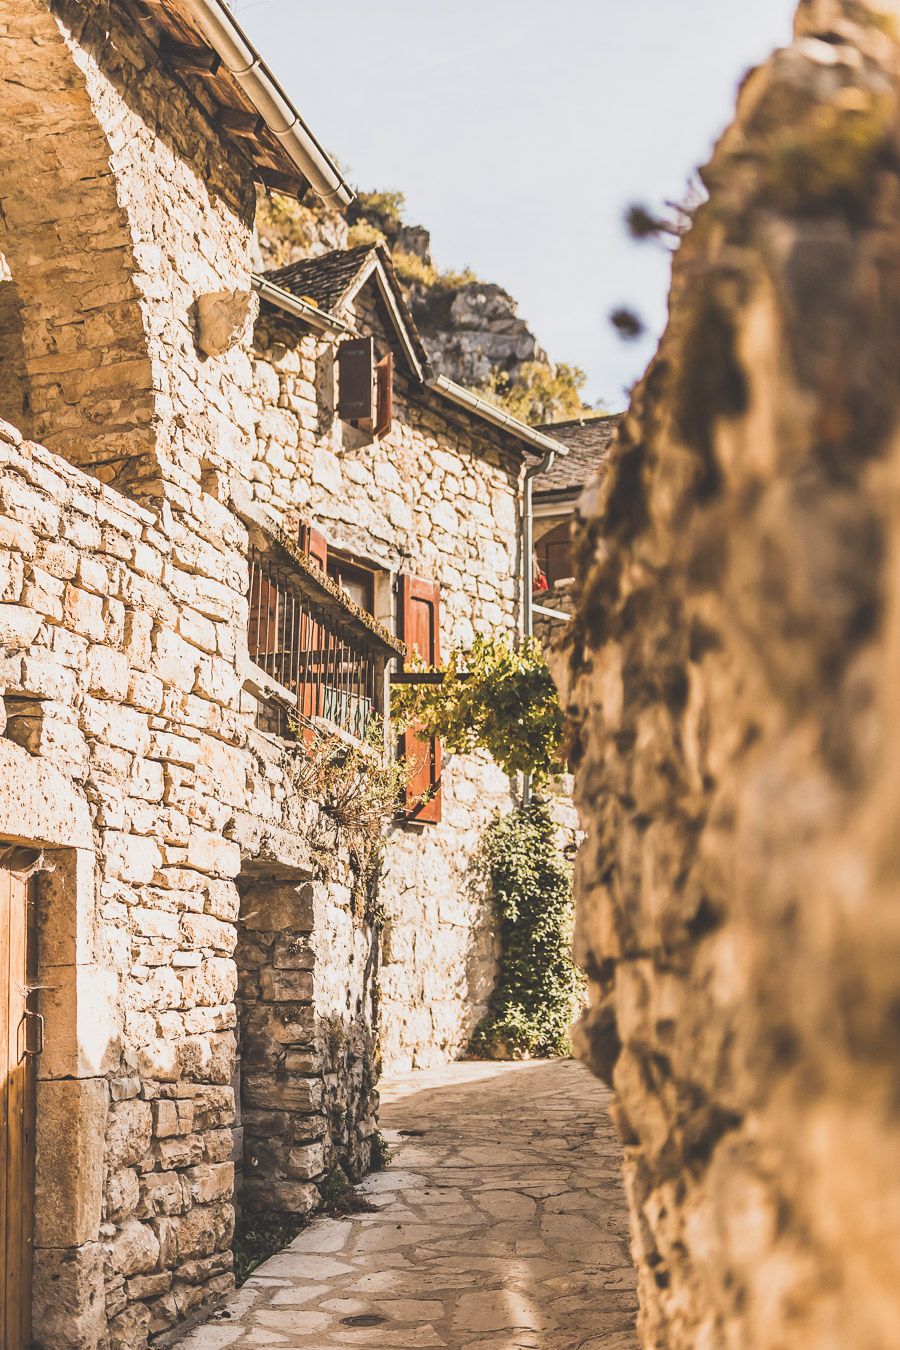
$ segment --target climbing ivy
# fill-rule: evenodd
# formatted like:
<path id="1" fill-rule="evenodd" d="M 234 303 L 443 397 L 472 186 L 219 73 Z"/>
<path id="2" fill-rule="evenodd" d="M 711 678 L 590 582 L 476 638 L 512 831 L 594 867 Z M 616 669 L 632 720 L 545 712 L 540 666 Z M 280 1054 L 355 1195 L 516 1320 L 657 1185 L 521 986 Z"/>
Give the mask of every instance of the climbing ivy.
<path id="1" fill-rule="evenodd" d="M 391 693 L 391 710 L 401 730 L 415 723 L 418 730 L 441 738 L 447 751 L 466 752 L 479 748 L 488 751 L 496 763 L 510 776 L 520 771 L 541 778 L 563 771 L 561 752 L 564 724 L 558 693 L 538 642 L 529 639 L 516 649 L 508 636 L 476 636 L 468 652 L 455 647 L 441 670 L 445 676 L 442 684 L 394 686 Z"/>
<path id="2" fill-rule="evenodd" d="M 499 912 L 502 948 L 500 978 L 487 1015 L 476 1030 L 470 1048 L 473 1053 L 496 1058 L 531 1056 L 563 1056 L 571 1053 L 569 1033 L 583 981 L 571 957 L 573 906 L 571 870 L 559 851 L 554 824 L 546 805 L 535 803 L 495 817 L 484 833 L 479 863 L 490 885 Z"/>

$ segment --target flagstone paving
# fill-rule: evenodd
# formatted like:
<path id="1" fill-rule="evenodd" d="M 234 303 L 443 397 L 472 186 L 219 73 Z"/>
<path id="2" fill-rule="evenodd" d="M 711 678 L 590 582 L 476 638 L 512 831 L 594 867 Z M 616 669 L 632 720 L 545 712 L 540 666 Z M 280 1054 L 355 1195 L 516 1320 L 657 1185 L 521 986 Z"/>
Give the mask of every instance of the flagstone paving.
<path id="1" fill-rule="evenodd" d="M 180 1350 L 243 1350 L 247 1347 L 406 1350 L 637 1350 L 635 1278 L 628 1251 L 626 1206 L 620 1179 L 618 1142 L 605 1109 L 609 1093 L 574 1061 L 518 1064 L 462 1063 L 382 1084 L 382 1130 L 392 1147 L 389 1168 L 367 1179 L 362 1189 L 377 1209 L 344 1219 L 319 1218 L 282 1252 L 265 1262 L 211 1320 L 182 1339 Z"/>

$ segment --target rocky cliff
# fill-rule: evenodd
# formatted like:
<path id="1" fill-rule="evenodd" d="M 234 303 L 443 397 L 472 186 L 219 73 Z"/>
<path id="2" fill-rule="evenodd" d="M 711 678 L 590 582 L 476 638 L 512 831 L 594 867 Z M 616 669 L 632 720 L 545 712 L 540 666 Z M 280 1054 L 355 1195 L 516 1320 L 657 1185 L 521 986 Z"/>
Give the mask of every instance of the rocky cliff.
<path id="1" fill-rule="evenodd" d="M 588 502 L 580 546 L 580 604 L 563 675 L 576 723 L 577 801 L 588 836 L 579 859 L 578 951 L 591 980 L 592 1004 L 581 1033 L 584 1056 L 616 1088 L 641 1289 L 643 1345 L 671 1350 L 891 1350 L 900 1324 L 900 928 L 897 808 L 900 777 L 900 63 L 894 18 L 859 0 L 811 0 L 800 7 L 794 44 L 746 79 L 733 124 L 703 176 L 710 194 L 676 256 L 668 332 L 624 419 L 604 482 Z"/>
<path id="2" fill-rule="evenodd" d="M 517 302 L 501 286 L 480 280 L 470 271 L 459 273 L 439 270 L 432 257 L 430 235 L 426 227 L 404 223 L 401 193 L 361 193 L 345 218 L 316 205 L 302 206 L 276 195 L 261 196 L 257 220 L 258 266 L 277 267 L 327 250 L 380 240 L 387 244 L 411 309 L 436 371 L 466 386 L 487 393 L 527 421 L 542 422 L 573 417 L 589 411 L 581 400 L 582 373 L 569 365 L 553 363 L 518 310 Z"/>

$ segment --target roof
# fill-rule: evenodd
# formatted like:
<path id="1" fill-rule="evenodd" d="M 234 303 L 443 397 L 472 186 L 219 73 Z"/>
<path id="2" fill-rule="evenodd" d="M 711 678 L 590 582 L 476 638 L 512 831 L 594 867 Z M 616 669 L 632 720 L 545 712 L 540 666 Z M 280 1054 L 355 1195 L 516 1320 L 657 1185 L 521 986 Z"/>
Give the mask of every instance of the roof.
<path id="1" fill-rule="evenodd" d="M 350 331 L 341 314 L 371 277 L 375 280 L 387 309 L 389 317 L 415 379 L 434 394 L 506 433 L 523 444 L 530 453 L 544 455 L 551 451 L 561 458 L 568 454 L 563 442 L 525 424 L 483 398 L 435 373 L 395 273 L 388 250 L 381 243 L 329 252 L 253 276 L 253 284 L 264 299 L 321 331 Z"/>
<path id="2" fill-rule="evenodd" d="M 337 207 L 348 204 L 355 195 L 332 160 L 325 151 L 240 26 L 225 0 L 141 0 L 134 6 L 139 25 L 166 63 L 189 88 L 199 103 L 209 112 L 223 138 L 239 143 L 254 165 L 256 179 L 265 185 L 299 198 L 311 187 L 322 200 Z"/>
<path id="3" fill-rule="evenodd" d="M 539 498 L 547 494 L 561 495 L 580 492 L 605 461 L 622 415 L 616 414 L 542 425 L 539 430 L 564 444 L 569 452 L 563 457 L 557 457 L 552 468 L 534 480 L 534 496 Z"/>
<path id="4" fill-rule="evenodd" d="M 329 312 L 340 310 L 343 301 L 369 256 L 375 252 L 375 245 L 365 244 L 346 250 L 336 250 L 296 262 L 283 267 L 266 271 L 264 275 L 267 280 L 283 288 L 299 298 L 311 301 L 319 308 Z"/>

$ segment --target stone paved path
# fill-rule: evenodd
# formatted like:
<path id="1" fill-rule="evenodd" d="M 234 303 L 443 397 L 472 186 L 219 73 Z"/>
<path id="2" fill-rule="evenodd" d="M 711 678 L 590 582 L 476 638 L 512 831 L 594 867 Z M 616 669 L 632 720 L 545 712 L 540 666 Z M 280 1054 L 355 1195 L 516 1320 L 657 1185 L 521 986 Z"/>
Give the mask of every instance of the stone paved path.
<path id="1" fill-rule="evenodd" d="M 213 1320 L 181 1341 L 182 1350 L 242 1350 L 246 1347 L 302 1347 L 317 1350 L 445 1347 L 449 1350 L 635 1350 L 635 1280 L 628 1253 L 625 1201 L 619 1178 L 618 1145 L 604 1106 L 609 1094 L 579 1064 L 557 1061 L 510 1065 L 464 1063 L 394 1081 L 382 1089 L 382 1130 L 393 1147 L 389 1169 L 368 1179 L 362 1188 L 378 1209 L 343 1220 L 319 1218 L 284 1251 L 262 1265 Z"/>

